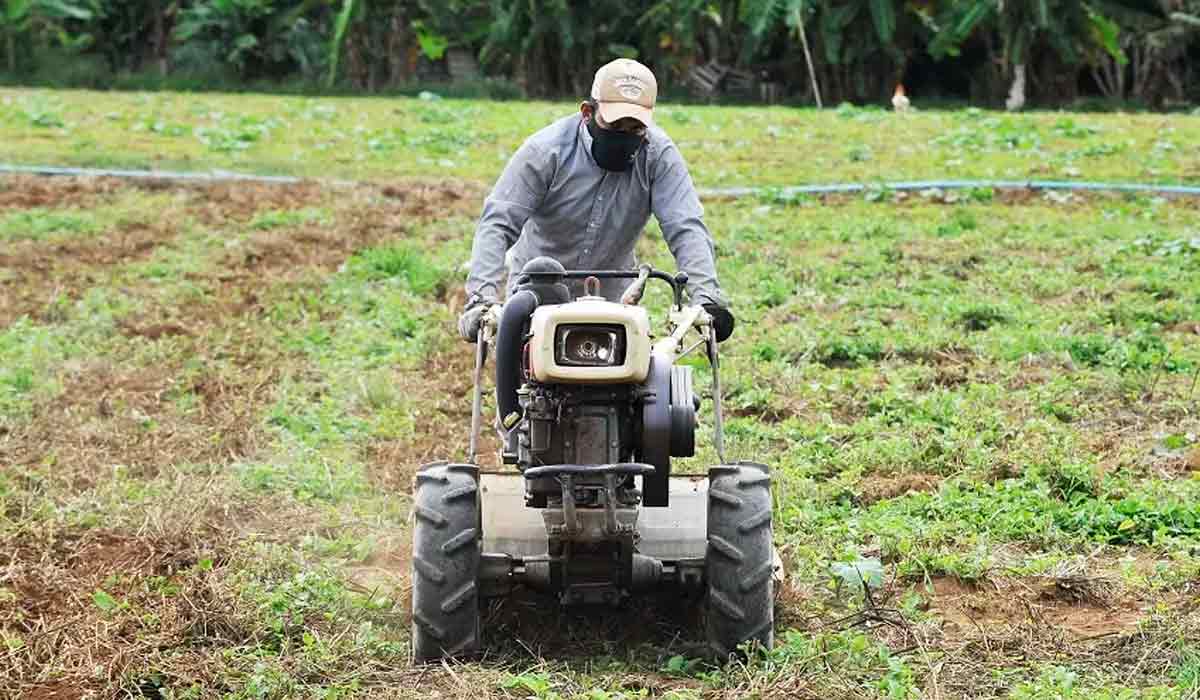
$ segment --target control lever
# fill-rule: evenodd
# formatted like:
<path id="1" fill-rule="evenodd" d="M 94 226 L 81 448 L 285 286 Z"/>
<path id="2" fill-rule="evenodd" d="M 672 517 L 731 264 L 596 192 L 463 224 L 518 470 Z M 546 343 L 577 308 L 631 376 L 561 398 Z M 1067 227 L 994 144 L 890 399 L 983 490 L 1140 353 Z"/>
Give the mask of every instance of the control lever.
<path id="1" fill-rule="evenodd" d="M 628 305 L 635 305 L 639 303 L 644 293 L 645 288 L 651 272 L 651 268 L 648 264 L 639 265 L 639 273 L 637 278 L 629 285 L 620 298 L 620 303 Z"/>

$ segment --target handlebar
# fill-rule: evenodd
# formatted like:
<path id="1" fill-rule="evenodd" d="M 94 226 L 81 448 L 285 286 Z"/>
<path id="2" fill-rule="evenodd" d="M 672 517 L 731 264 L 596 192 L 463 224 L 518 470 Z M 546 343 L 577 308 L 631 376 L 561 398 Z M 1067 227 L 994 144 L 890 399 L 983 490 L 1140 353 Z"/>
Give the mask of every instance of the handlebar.
<path id="1" fill-rule="evenodd" d="M 671 319 L 676 328 L 674 334 L 676 343 L 680 341 L 684 332 L 688 329 L 693 328 L 701 329 L 710 326 L 712 322 L 712 318 L 702 306 L 687 306 L 671 313 Z M 495 303 L 488 307 L 481 320 L 480 327 L 479 341 L 485 344 L 489 343 L 496 333 L 499 327 L 503 307 L 502 303 Z"/>
<path id="2" fill-rule="evenodd" d="M 620 303 L 634 305 L 640 303 L 648 280 L 652 278 L 665 282 L 672 287 L 674 311 L 679 312 L 684 311 L 683 294 L 690 277 L 685 271 L 672 275 L 664 271 L 653 269 L 650 265 L 644 264 L 635 269 L 625 270 L 573 270 L 550 273 L 558 279 L 630 279 L 635 280 L 625 289 L 620 298 Z M 486 311 L 481 322 L 481 327 L 493 331 L 498 327 L 502 305 L 499 301 Z"/>
<path id="3" fill-rule="evenodd" d="M 674 275 L 659 270 L 655 270 L 646 265 L 633 270 L 577 270 L 567 271 L 561 275 L 565 279 L 584 279 L 588 277 L 594 277 L 598 279 L 635 279 L 641 281 L 642 276 L 657 279 L 665 282 L 672 287 L 674 304 L 677 310 L 683 308 L 683 293 L 689 278 L 687 272 L 680 272 Z M 631 285 L 630 289 L 626 291 L 627 295 L 634 285 Z M 644 288 L 644 282 L 641 283 Z"/>
<path id="4" fill-rule="evenodd" d="M 670 317 L 675 329 L 671 336 L 677 344 L 689 328 L 703 329 L 711 325 L 711 316 L 700 306 L 683 306 L 683 295 L 688 279 L 687 272 L 680 272 L 673 275 L 644 264 L 633 270 L 572 270 L 558 273 L 559 279 L 634 279 L 620 297 L 620 303 L 634 305 L 640 303 L 647 281 L 652 278 L 666 282 L 672 287 L 674 307 Z M 503 307 L 502 303 L 497 302 L 488 307 L 481 320 L 479 340 L 486 344 L 494 337 L 499 328 Z"/>

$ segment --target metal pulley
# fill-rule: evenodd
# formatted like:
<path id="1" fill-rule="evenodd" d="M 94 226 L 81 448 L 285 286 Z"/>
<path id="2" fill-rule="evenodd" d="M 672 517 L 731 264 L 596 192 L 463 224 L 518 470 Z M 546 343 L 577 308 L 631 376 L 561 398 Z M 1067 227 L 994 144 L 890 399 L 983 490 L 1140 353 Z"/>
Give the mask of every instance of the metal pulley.
<path id="1" fill-rule="evenodd" d="M 696 413 L 698 402 L 693 387 L 692 367 L 671 365 L 664 357 L 653 354 L 648 375 L 644 384 L 645 394 L 642 407 L 642 431 L 639 456 L 640 461 L 656 466 L 656 473 L 643 477 L 643 505 L 653 507 L 667 506 L 669 498 L 667 490 L 670 473 L 670 457 L 692 457 L 695 452 Z"/>

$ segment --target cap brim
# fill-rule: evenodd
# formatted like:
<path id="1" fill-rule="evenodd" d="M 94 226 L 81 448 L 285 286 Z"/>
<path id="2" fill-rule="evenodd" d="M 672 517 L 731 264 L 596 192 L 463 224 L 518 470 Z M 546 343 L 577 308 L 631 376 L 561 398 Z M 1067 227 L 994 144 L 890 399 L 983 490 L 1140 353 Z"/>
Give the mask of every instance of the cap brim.
<path id="1" fill-rule="evenodd" d="M 623 102 L 599 102 L 599 112 L 602 119 L 610 124 L 624 118 L 633 118 L 640 122 L 648 128 L 653 126 L 652 109 L 635 104 Z"/>

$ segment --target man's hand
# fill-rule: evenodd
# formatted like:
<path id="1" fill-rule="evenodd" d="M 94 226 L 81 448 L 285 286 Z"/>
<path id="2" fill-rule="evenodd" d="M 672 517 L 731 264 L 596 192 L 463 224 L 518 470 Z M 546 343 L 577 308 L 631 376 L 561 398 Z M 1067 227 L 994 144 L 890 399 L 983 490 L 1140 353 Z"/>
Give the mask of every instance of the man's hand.
<path id="1" fill-rule="evenodd" d="M 712 326 L 718 342 L 723 342 L 731 336 L 735 326 L 735 320 L 733 315 L 728 309 L 712 303 L 702 305 L 704 309 L 712 318 Z"/>
<path id="2" fill-rule="evenodd" d="M 483 317 L 489 308 L 496 303 L 496 299 L 492 297 L 472 297 L 468 302 L 458 320 L 458 330 L 464 341 L 475 343 L 478 339 L 478 335 Z"/>

